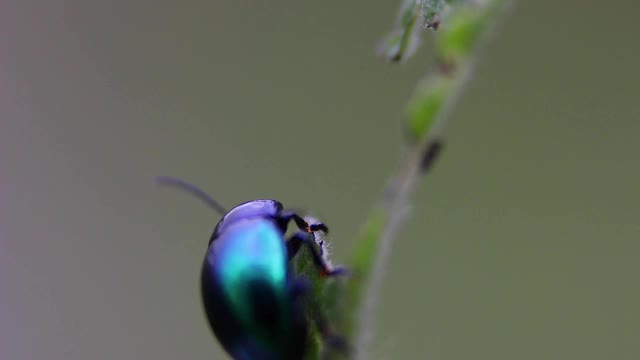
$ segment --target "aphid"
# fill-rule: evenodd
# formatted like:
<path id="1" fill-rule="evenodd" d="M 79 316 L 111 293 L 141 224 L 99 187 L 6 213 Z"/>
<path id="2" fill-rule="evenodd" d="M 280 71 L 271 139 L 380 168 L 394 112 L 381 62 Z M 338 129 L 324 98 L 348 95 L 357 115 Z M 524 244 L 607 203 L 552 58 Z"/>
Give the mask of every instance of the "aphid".
<path id="1" fill-rule="evenodd" d="M 247 201 L 227 211 L 206 193 L 193 185 L 176 178 L 160 177 L 156 180 L 161 184 L 174 186 L 193 194 L 223 216 L 214 229 L 209 241 L 201 272 L 201 293 L 205 312 L 210 326 L 220 343 L 232 358 L 238 360 L 300 360 L 304 357 L 309 335 L 309 324 L 305 304 L 305 294 L 310 285 L 304 278 L 293 273 L 289 262 L 303 245 L 308 247 L 314 263 L 322 276 L 331 277 L 347 274 L 343 267 L 332 267 L 314 247 L 313 231 L 329 232 L 327 226 L 320 222 L 310 224 L 293 211 L 285 210 L 279 201 L 268 199 Z M 320 329 L 331 345 L 342 344 L 339 337 L 327 333 L 326 329 Z M 288 240 L 284 237 L 290 220 L 294 222 L 298 229 Z"/>

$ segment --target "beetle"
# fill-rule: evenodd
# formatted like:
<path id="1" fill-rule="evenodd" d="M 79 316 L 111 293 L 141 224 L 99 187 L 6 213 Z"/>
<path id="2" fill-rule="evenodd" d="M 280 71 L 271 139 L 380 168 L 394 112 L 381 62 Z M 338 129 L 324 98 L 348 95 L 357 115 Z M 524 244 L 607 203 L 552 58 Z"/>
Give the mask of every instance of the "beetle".
<path id="1" fill-rule="evenodd" d="M 325 277 L 334 277 L 348 274 L 346 268 L 330 266 L 315 247 L 314 232 L 328 233 L 328 227 L 321 222 L 310 223 L 293 211 L 286 210 L 281 202 L 271 199 L 261 199 L 244 202 L 227 211 L 209 195 L 194 185 L 174 177 L 156 177 L 158 184 L 173 186 L 193 194 L 222 216 L 221 220 L 217 223 L 209 240 L 200 276 L 201 298 L 210 328 L 228 354 L 235 360 L 299 360 L 304 357 L 309 339 L 309 320 L 306 312 L 305 295 L 310 286 L 307 279 L 294 273 L 289 262 L 298 252 L 302 246 L 306 246 L 320 274 Z M 346 346 L 339 336 L 333 334 L 327 329 L 325 321 L 315 321 L 327 344 L 341 348 Z M 291 221 L 298 227 L 295 233 L 285 240 L 285 234 Z"/>

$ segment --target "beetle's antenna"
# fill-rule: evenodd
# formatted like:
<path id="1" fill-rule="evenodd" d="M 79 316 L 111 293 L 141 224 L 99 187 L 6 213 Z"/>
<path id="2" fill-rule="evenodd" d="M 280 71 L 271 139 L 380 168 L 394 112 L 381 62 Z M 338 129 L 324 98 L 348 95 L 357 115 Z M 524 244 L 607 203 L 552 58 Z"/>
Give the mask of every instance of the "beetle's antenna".
<path id="1" fill-rule="evenodd" d="M 224 207 L 204 191 L 196 186 L 188 182 L 181 179 L 172 177 L 164 176 L 158 176 L 154 178 L 157 184 L 171 186 L 178 188 L 187 192 L 193 195 L 198 198 L 202 201 L 212 209 L 222 215 L 226 214 L 227 212 Z"/>

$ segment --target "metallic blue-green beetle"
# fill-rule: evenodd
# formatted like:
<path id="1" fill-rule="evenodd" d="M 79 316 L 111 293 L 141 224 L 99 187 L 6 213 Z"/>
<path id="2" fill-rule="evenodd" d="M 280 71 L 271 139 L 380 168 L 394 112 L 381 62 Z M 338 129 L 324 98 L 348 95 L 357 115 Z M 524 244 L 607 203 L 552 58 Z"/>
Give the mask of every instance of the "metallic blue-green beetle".
<path id="1" fill-rule="evenodd" d="M 201 273 L 201 295 L 209 325 L 226 351 L 236 360 L 299 360 L 303 358 L 307 347 L 309 324 L 305 307 L 304 294 L 308 286 L 305 280 L 292 272 L 289 261 L 303 245 L 307 246 L 315 264 L 323 276 L 336 276 L 346 273 L 343 268 L 329 266 L 313 245 L 313 232 L 319 231 L 328 232 L 327 227 L 321 223 L 310 224 L 294 212 L 285 210 L 280 202 L 275 200 L 255 200 L 242 203 L 228 212 L 209 196 L 197 187 L 175 178 L 162 177 L 157 179 L 160 183 L 179 187 L 192 193 L 208 204 L 211 208 L 224 215 L 215 228 L 209 242 Z M 297 225 L 298 229 L 286 242 L 284 235 L 291 220 Z"/>

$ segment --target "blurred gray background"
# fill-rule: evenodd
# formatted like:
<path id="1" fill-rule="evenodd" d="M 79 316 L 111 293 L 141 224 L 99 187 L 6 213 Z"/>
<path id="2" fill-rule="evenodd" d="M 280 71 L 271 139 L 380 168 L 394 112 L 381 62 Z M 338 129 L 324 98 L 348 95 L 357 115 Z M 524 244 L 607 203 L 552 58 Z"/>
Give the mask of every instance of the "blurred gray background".
<path id="1" fill-rule="evenodd" d="M 417 82 L 433 62 L 429 32 L 417 56 L 404 66 L 387 65 L 373 54 L 378 41 L 391 26 L 400 1 L 55 1 L 1 0 L 0 5 L 0 360 L 161 359 L 226 359 L 207 327 L 199 300 L 198 275 L 207 240 L 219 217 L 186 194 L 153 186 L 154 175 L 177 175 L 202 186 L 228 206 L 253 198 L 272 197 L 313 212 L 331 226 L 336 262 L 344 261 L 363 220 L 401 158 L 403 109 Z M 640 355 L 640 221 L 638 89 L 640 55 L 636 2 L 566 1 L 521 1 L 508 13 L 478 60 L 476 74 L 453 115 L 447 147 L 431 176 L 419 185 L 413 215 L 396 247 L 382 295 L 375 359 L 638 359 Z"/>

